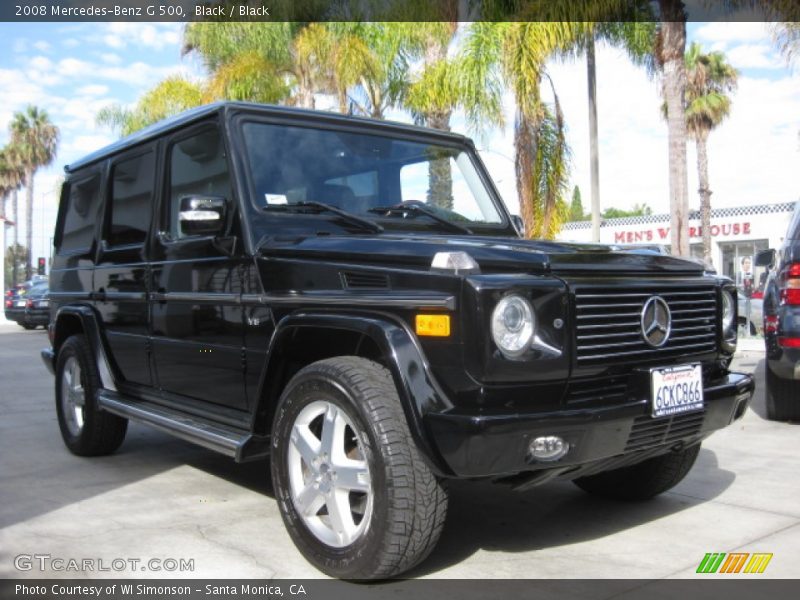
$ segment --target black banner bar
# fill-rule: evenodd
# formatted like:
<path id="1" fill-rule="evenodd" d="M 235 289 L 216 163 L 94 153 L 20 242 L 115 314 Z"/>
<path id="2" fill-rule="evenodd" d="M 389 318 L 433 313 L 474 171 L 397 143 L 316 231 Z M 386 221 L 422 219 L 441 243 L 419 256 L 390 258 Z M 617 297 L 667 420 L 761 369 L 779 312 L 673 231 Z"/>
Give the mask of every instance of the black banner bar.
<path id="1" fill-rule="evenodd" d="M 659 20 L 658 2 L 650 0 L 621 0 L 617 3 L 592 0 L 459 0 L 452 2 L 433 0 L 1 0 L 0 5 L 0 21 L 11 22 L 226 22 L 257 21 L 261 22 L 362 21 L 527 21 L 587 21 L 622 22 Z M 683 0 L 687 21 L 800 21 L 800 3 L 795 0 Z"/>
<path id="2" fill-rule="evenodd" d="M 635 579 L 591 580 L 405 580 L 376 583 L 356 583 L 333 580 L 220 580 L 179 579 L 147 580 L 140 579 L 0 580 L 0 597 L 4 600 L 20 599 L 37 600 L 162 600 L 174 598 L 185 600 L 233 599 L 268 600 L 290 599 L 301 600 L 397 600 L 411 599 L 464 600 L 482 599 L 505 600 L 530 599 L 587 600 L 601 599 L 630 600 L 639 598 L 692 600 L 696 598 L 734 600 L 760 598 L 794 598 L 799 584 L 794 580 L 769 580 L 732 576 L 726 579 L 640 580 Z"/>

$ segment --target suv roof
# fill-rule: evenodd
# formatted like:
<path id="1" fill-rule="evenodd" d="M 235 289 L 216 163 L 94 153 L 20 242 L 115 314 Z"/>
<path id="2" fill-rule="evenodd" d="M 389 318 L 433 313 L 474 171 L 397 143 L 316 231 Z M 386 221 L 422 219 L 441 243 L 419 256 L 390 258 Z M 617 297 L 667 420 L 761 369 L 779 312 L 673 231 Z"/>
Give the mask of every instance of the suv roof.
<path id="1" fill-rule="evenodd" d="M 233 110 L 289 117 L 300 117 L 322 123 L 336 123 L 343 125 L 358 123 L 391 131 L 411 133 L 445 138 L 458 143 L 470 143 L 468 138 L 462 135 L 398 122 L 343 115 L 332 112 L 244 102 L 222 101 L 194 108 L 158 122 L 96 151 L 64 167 L 65 172 L 70 173 L 136 145 L 159 137 L 164 134 L 215 114 L 221 114 Z"/>

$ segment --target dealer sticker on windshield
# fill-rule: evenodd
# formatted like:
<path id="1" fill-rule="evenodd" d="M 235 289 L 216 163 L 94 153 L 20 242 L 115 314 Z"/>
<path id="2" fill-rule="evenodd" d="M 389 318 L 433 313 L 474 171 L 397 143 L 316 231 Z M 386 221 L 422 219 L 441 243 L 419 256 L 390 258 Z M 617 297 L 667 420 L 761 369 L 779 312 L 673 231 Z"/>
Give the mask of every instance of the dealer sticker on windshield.
<path id="1" fill-rule="evenodd" d="M 702 367 L 698 364 L 651 370 L 652 417 L 660 417 L 699 410 L 703 409 Z"/>

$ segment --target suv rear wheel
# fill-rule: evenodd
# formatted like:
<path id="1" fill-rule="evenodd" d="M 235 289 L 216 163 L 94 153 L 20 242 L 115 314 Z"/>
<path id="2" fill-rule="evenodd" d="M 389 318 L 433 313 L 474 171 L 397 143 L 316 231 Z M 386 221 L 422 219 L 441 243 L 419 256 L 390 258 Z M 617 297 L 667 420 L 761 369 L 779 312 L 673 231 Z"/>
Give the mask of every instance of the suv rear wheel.
<path id="1" fill-rule="evenodd" d="M 90 347 L 84 335 L 75 335 L 68 338 L 59 349 L 56 367 L 56 406 L 59 425 L 65 444 L 72 453 L 81 456 L 97 456 L 113 453 L 123 442 L 127 428 L 128 420 L 97 409 L 96 395 L 101 386 L 99 377 Z"/>
<path id="2" fill-rule="evenodd" d="M 613 499 L 635 501 L 647 500 L 672 488 L 684 479 L 694 464 L 700 449 L 700 442 L 692 446 L 679 451 L 657 456 L 631 466 L 604 472 L 574 480 L 575 484 L 585 491 L 594 494 Z"/>
<path id="3" fill-rule="evenodd" d="M 796 421 L 800 420 L 800 382 L 792 380 L 788 380 L 782 379 L 773 373 L 771 369 L 767 365 L 766 372 L 766 401 L 767 415 L 768 419 L 780 421 Z"/>
<path id="4" fill-rule="evenodd" d="M 284 522 L 293 540 L 306 559 L 328 575 L 349 579 L 370 579 L 391 577 L 409 569 L 426 558 L 437 542 L 445 520 L 447 504 L 446 492 L 424 461 L 413 443 L 394 384 L 388 371 L 377 363 L 358 357 L 340 357 L 317 362 L 299 371 L 283 392 L 273 426 L 271 464 L 273 485 Z"/>

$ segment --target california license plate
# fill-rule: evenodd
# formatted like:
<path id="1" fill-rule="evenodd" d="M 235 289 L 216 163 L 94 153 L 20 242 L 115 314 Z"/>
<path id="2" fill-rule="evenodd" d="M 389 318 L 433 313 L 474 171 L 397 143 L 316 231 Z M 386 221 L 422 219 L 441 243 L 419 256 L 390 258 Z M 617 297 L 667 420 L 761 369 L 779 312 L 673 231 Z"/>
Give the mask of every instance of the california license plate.
<path id="1" fill-rule="evenodd" d="M 704 404 L 703 398 L 702 367 L 698 364 L 693 364 L 651 370 L 651 392 L 652 404 L 651 417 L 657 417 L 670 416 L 676 414 L 701 410 Z"/>

